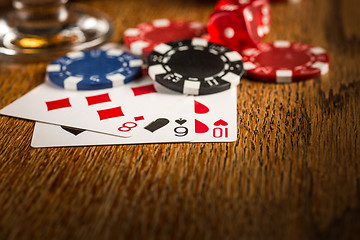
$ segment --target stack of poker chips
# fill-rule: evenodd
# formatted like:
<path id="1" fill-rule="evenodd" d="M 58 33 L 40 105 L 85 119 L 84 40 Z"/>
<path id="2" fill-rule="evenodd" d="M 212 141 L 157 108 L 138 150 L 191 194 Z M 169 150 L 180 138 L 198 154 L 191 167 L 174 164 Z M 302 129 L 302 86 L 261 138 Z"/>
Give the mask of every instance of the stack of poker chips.
<path id="1" fill-rule="evenodd" d="M 241 78 L 245 72 L 247 78 L 259 81 L 285 83 L 300 81 L 318 77 L 325 74 L 329 71 L 329 56 L 323 48 L 301 43 L 280 40 L 269 43 L 263 42 L 263 38 L 270 33 L 271 25 L 271 5 L 268 0 L 219 0 L 215 6 L 214 12 L 210 15 L 207 25 L 197 21 L 184 21 L 164 19 L 158 19 L 148 23 L 142 23 L 124 32 L 124 40 L 129 52 L 112 49 L 102 50 L 98 49 L 87 51 L 71 53 L 52 62 L 47 69 L 49 79 L 57 85 L 68 89 L 83 90 L 100 89 L 118 86 L 136 79 L 141 73 L 148 74 L 155 81 L 172 90 L 191 95 L 204 95 L 223 91 L 239 84 Z M 81 70 L 85 64 L 88 69 L 84 75 Z M 94 72 L 90 69 L 102 69 Z"/>

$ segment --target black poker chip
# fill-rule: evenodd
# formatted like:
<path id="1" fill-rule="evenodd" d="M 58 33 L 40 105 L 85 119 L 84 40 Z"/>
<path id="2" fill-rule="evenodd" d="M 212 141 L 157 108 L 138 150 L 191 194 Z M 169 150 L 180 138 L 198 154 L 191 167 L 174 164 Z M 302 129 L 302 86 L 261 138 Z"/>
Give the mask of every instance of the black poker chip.
<path id="1" fill-rule="evenodd" d="M 203 95 L 221 92 L 239 84 L 241 77 L 244 72 L 242 58 L 240 54 L 221 45 L 213 43 L 201 38 L 193 38 L 193 39 L 170 42 L 157 45 L 149 57 L 149 66 L 148 71 L 151 78 L 167 88 L 190 95 Z"/>

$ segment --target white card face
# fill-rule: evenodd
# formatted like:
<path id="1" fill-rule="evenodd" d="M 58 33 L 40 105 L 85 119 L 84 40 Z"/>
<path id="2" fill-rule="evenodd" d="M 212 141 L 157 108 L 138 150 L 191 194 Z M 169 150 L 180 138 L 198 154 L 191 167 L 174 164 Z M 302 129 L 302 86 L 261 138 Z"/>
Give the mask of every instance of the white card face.
<path id="1" fill-rule="evenodd" d="M 36 122 L 32 142 L 33 147 L 83 146 L 94 145 L 132 144 L 143 143 L 153 143 L 190 142 L 229 142 L 236 141 L 237 137 L 237 89 L 233 88 L 229 90 L 221 93 L 196 97 L 188 96 L 182 101 L 171 107 L 171 109 L 164 114 L 157 115 L 156 119 L 166 118 L 170 122 L 165 126 L 151 133 L 146 129 L 142 129 L 130 138 L 124 138 L 87 131 L 66 131 L 60 126 Z M 174 92 L 168 90 L 169 95 Z M 167 90 L 162 88 L 161 93 Z M 157 89 L 162 87 L 156 85 Z"/>
<path id="2" fill-rule="evenodd" d="M 192 109 L 193 103 L 193 99 L 190 97 L 181 102 L 173 109 L 169 109 L 162 114 L 159 114 L 156 119 L 142 129 L 137 132 L 134 136 L 127 138 L 78 129 L 71 129 L 67 127 L 39 122 L 36 122 L 31 145 L 33 147 L 51 147 L 74 146 L 107 145 L 129 144 L 150 143 L 188 142 L 192 140 L 194 136 L 193 113 Z"/>
<path id="3" fill-rule="evenodd" d="M 232 142 L 237 140 L 237 88 L 235 87 L 220 93 L 194 97 L 194 107 L 195 129 L 195 137 L 192 142 Z"/>
<path id="4" fill-rule="evenodd" d="M 162 113 L 187 97 L 181 94 L 170 94 L 160 91 L 154 86 L 154 82 L 147 76 L 116 88 L 91 91 L 71 91 L 60 88 L 47 81 L 1 110 L 0 114 L 43 122 L 89 130 L 102 133 L 125 137 L 130 137 Z"/>

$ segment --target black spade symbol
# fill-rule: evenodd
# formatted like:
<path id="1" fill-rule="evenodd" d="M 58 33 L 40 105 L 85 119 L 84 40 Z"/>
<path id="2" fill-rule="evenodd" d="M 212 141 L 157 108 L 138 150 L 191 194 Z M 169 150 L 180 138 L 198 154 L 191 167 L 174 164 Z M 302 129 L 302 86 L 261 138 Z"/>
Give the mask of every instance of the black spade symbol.
<path id="1" fill-rule="evenodd" d="M 70 133 L 76 136 L 80 134 L 85 131 L 84 129 L 80 129 L 66 126 L 61 126 L 61 128 Z"/>
<path id="2" fill-rule="evenodd" d="M 180 125 L 182 125 L 188 121 L 186 120 L 181 118 L 174 121 Z"/>

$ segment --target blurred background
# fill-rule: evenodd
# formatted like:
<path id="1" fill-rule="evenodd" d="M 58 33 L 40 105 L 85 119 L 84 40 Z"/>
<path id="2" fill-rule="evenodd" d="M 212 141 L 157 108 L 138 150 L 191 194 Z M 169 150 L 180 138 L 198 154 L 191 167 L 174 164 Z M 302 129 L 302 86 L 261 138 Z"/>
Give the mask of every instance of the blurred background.
<path id="1" fill-rule="evenodd" d="M 3 8 L 7 7 L 11 5 L 11 0 L 0 0 L 0 4 L 1 10 L 4 10 L 1 8 Z"/>

